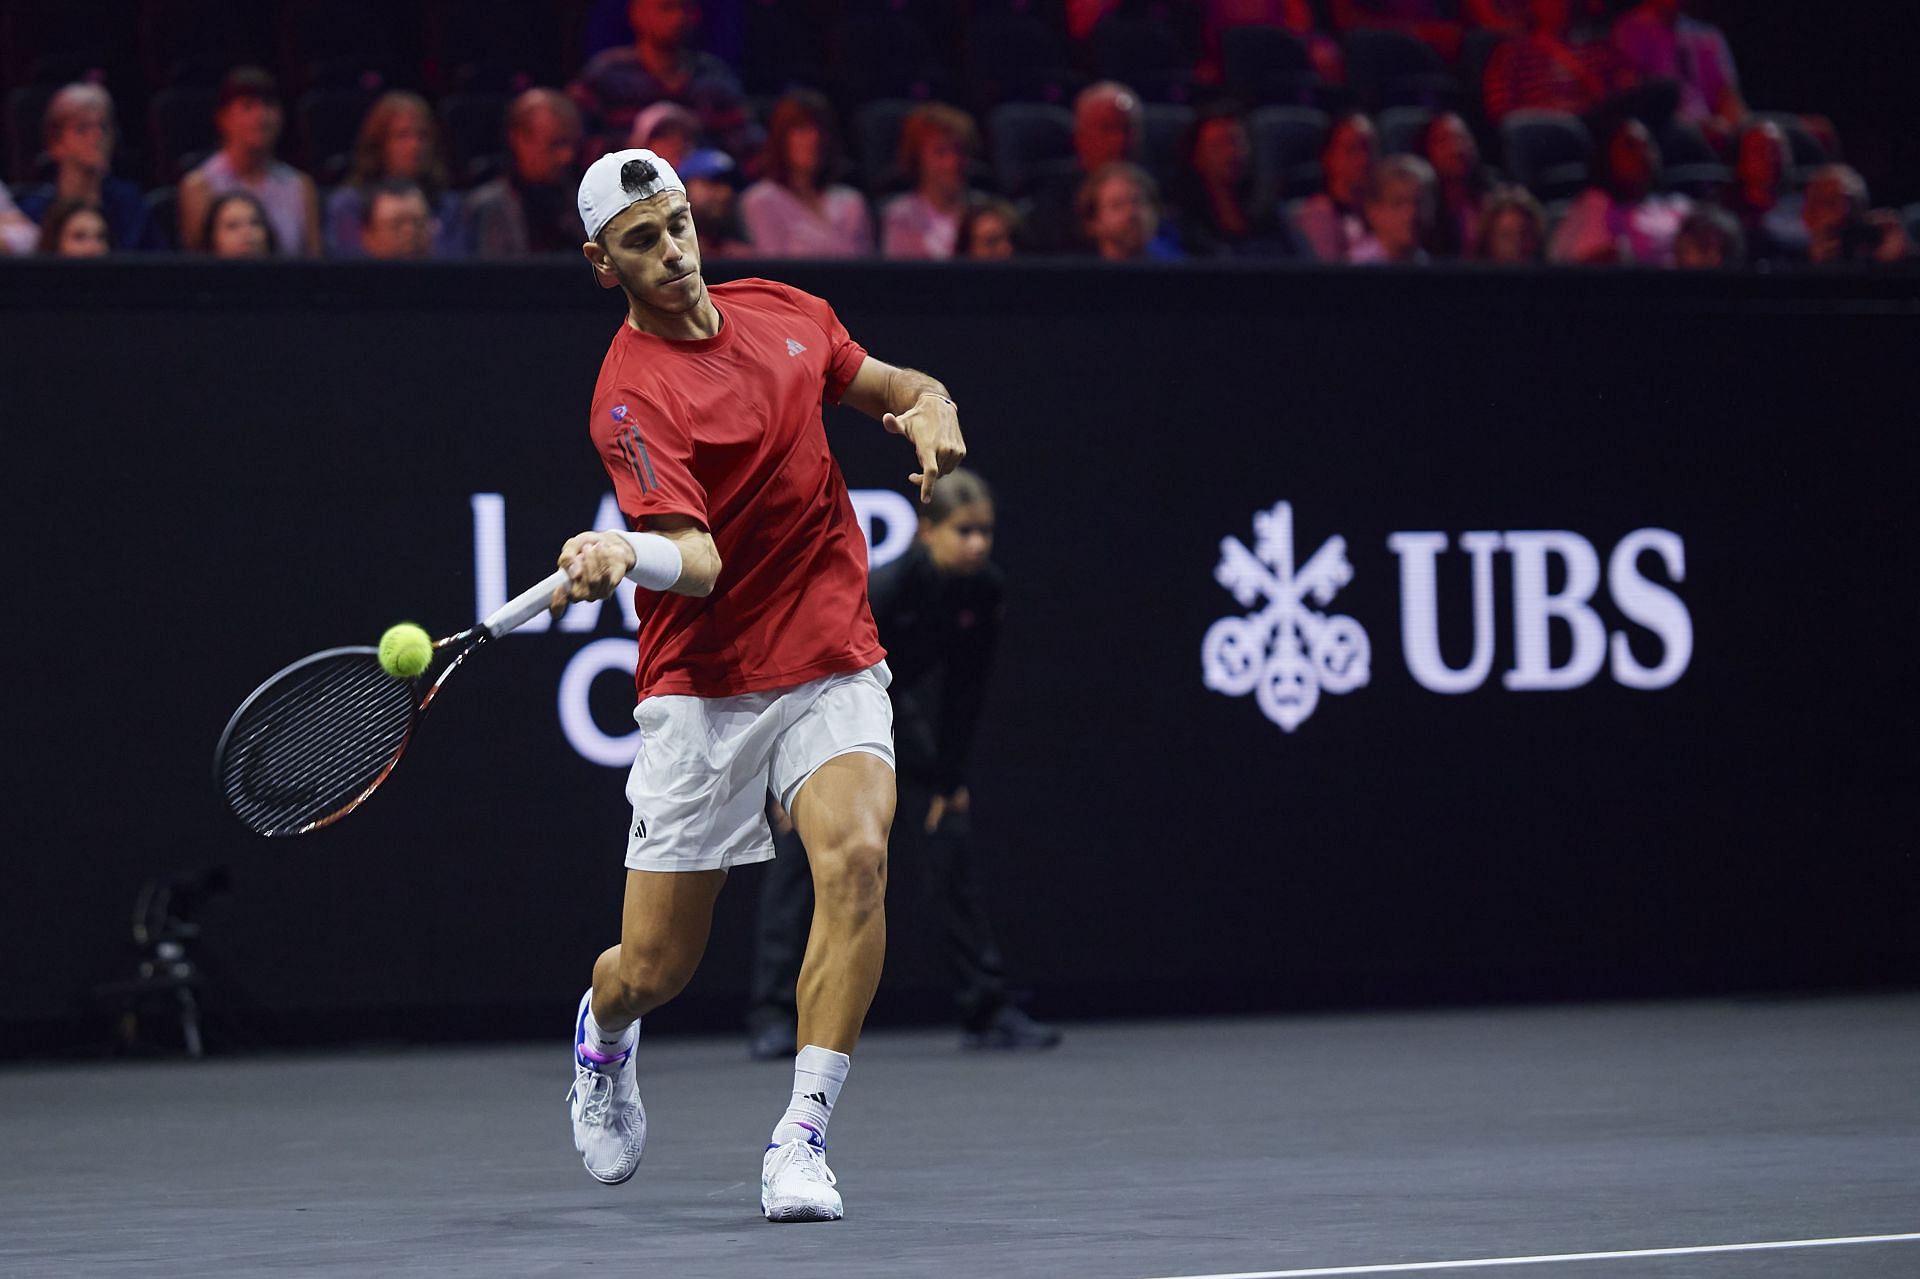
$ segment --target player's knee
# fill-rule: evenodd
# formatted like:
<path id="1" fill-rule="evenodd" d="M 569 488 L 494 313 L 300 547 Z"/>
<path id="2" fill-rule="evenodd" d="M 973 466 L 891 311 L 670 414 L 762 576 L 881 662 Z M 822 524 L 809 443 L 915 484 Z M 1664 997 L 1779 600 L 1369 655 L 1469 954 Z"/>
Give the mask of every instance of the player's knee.
<path id="1" fill-rule="evenodd" d="M 887 848 L 884 836 L 876 830 L 856 834 L 838 842 L 828 855 L 816 858 L 813 869 L 816 897 L 841 912 L 863 914 L 883 908 L 887 879 Z"/>
<path id="2" fill-rule="evenodd" d="M 614 971 L 615 990 L 610 993 L 614 1002 L 631 1015 L 639 1016 L 669 1001 L 682 991 L 690 981 L 697 966 L 698 956 L 685 954 L 670 947 L 641 947 L 628 943 L 622 945 L 620 959 Z"/>

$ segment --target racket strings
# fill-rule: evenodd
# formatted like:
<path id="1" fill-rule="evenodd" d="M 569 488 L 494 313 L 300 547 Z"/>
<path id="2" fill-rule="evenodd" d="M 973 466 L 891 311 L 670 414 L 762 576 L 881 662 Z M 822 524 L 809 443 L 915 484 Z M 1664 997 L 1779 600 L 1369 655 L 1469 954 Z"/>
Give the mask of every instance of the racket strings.
<path id="1" fill-rule="evenodd" d="M 260 833 L 272 835 L 296 833 L 352 804 L 389 767 L 405 743 L 416 712 L 412 685 L 385 675 L 370 652 L 340 653 L 290 670 L 259 693 L 230 728 L 221 770 L 222 784 L 231 807 L 245 823 Z"/>

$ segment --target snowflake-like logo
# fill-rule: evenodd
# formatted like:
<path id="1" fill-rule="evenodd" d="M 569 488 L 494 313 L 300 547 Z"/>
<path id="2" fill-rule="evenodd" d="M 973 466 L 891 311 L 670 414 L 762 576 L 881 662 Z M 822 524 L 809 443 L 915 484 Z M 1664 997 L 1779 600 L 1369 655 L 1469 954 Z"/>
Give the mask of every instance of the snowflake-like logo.
<path id="1" fill-rule="evenodd" d="M 1308 606 L 1308 597 L 1323 608 L 1354 577 L 1343 536 L 1329 537 L 1300 568 L 1295 569 L 1292 505 L 1284 501 L 1254 516 L 1255 544 L 1251 550 L 1235 537 L 1223 538 L 1214 577 L 1245 608 L 1265 604 L 1250 615 L 1222 617 L 1208 629 L 1201 648 L 1205 687 L 1235 697 L 1252 692 L 1263 713 L 1285 732 L 1292 732 L 1314 712 L 1322 691 L 1343 695 L 1368 683 L 1371 646 L 1365 631 L 1350 615 L 1328 616 Z"/>

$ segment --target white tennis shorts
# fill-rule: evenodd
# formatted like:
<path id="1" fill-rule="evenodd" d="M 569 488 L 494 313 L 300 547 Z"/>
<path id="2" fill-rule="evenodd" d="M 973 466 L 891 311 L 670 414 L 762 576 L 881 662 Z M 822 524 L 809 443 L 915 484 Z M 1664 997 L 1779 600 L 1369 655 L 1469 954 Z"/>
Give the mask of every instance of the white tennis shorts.
<path id="1" fill-rule="evenodd" d="M 771 859 L 775 855 L 765 809 L 769 790 L 787 807 L 804 782 L 828 760 L 853 752 L 869 752 L 895 767 L 888 669 L 884 661 L 857 672 L 831 675 L 789 688 L 719 698 L 661 694 L 641 701 L 635 711 L 641 742 L 625 791 L 634 808 L 625 863 L 630 870 L 669 871 L 722 869 Z"/>

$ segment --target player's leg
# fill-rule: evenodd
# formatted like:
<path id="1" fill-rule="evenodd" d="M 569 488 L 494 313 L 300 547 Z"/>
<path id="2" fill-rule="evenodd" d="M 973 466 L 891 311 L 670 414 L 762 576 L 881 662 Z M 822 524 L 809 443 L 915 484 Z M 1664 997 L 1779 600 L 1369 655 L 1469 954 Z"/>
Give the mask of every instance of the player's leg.
<path id="1" fill-rule="evenodd" d="M 841 1217 L 843 1204 L 825 1160 L 827 1126 L 884 963 L 887 842 L 895 807 L 891 707 L 885 691 L 888 678 L 884 665 L 820 681 L 794 692 L 796 715 L 774 752 L 771 782 L 793 818 L 809 860 L 816 901 L 797 990 L 799 1043 L 791 1095 L 763 1158 L 762 1205 L 770 1221 L 822 1221 Z"/>
<path id="2" fill-rule="evenodd" d="M 638 1094 L 634 1056 L 641 1016 L 676 996 L 692 977 L 707 945 L 714 903 L 727 875 L 723 869 L 662 872 L 629 868 L 623 910 L 621 943 L 602 952 L 594 966 L 593 985 L 580 1001 L 575 1028 L 575 1081 L 568 1097 L 576 1147 L 589 1173 L 604 1184 L 620 1184 L 637 1170 L 644 1148 L 647 1118 Z"/>
<path id="3" fill-rule="evenodd" d="M 825 1159 L 827 1125 L 850 1067 L 850 1057 L 877 986 L 884 959 L 887 838 L 895 803 L 892 769 L 888 761 L 863 750 L 829 759 L 801 785 L 791 808 L 812 868 L 816 904 L 798 985 L 799 1041 L 792 1092 L 763 1158 L 762 1207 L 771 1221 L 818 1221 L 839 1219 L 843 1203 Z"/>
<path id="4" fill-rule="evenodd" d="M 691 979 L 703 955 L 709 937 L 714 904 L 726 878 L 726 870 L 660 872 L 629 869 L 623 907 L 621 943 L 602 952 L 593 967 L 592 1016 L 599 1029 L 617 1036 L 642 1016 L 677 996 Z"/>
<path id="5" fill-rule="evenodd" d="M 747 1016 L 750 1056 L 760 1060 L 791 1057 L 797 1049 L 796 989 L 812 914 L 813 898 L 805 850 L 787 814 L 776 806 L 770 815 L 774 829 L 775 859 L 761 869 Z"/>
<path id="6" fill-rule="evenodd" d="M 800 1042 L 844 1054 L 852 1051 L 877 986 L 884 960 L 886 937 L 884 901 L 887 878 L 887 842 L 896 804 L 894 774 L 888 761 L 861 750 L 828 760 L 800 787 L 792 813 L 810 862 L 815 898 L 813 921 L 797 987 Z"/>
<path id="7" fill-rule="evenodd" d="M 754 695 L 711 699 L 673 695 L 646 698 L 635 711 L 642 741 L 626 789 L 633 808 L 625 862 L 628 871 L 620 943 L 598 956 L 592 986 L 581 999 L 575 1026 L 575 1082 L 569 1097 L 575 1143 L 591 1176 L 606 1183 L 623 1181 L 638 1167 L 645 1141 L 645 1115 L 638 1094 L 634 1059 L 642 1015 L 677 995 L 691 977 L 706 947 L 714 903 L 729 867 L 767 858 L 773 854 L 764 814 L 767 762 L 784 720 L 776 696 Z"/>

